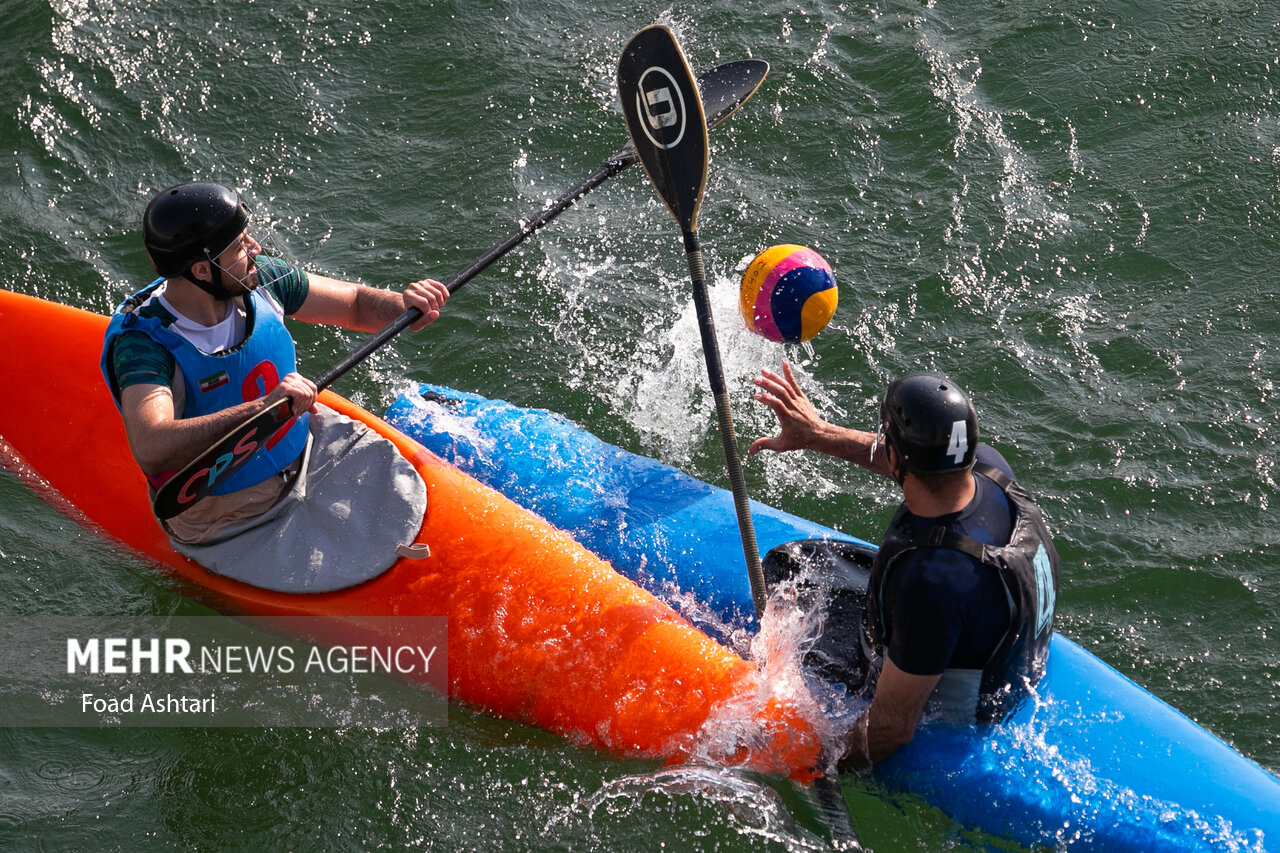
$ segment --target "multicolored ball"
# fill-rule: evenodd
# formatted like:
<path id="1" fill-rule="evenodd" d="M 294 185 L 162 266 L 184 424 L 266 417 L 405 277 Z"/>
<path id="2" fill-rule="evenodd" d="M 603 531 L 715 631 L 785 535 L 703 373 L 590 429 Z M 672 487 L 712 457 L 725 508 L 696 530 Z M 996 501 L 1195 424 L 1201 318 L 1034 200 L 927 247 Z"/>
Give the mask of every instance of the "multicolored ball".
<path id="1" fill-rule="evenodd" d="M 836 311 L 838 296 L 834 274 L 825 259 L 813 250 L 794 244 L 772 246 L 758 254 L 747 267 L 743 275 L 740 292 L 739 309 L 750 330 L 772 341 L 797 343 L 809 340 L 825 328 Z"/>

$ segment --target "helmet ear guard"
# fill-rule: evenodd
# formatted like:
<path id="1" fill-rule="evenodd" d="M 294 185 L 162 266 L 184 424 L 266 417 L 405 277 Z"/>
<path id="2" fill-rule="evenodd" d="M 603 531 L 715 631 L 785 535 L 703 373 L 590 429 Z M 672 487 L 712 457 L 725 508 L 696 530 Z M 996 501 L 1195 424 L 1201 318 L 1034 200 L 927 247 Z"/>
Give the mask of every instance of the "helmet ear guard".
<path id="1" fill-rule="evenodd" d="M 236 191 L 215 183 L 194 182 L 172 186 L 157 194 L 148 205 L 143 215 L 143 238 L 144 246 L 157 272 L 165 278 L 185 274 L 195 262 L 216 259 L 248 227 L 251 211 Z"/>
<path id="2" fill-rule="evenodd" d="M 907 470 L 920 475 L 940 474 L 969 469 L 973 464 L 979 439 L 976 413 L 967 395 L 946 377 L 932 373 L 914 373 L 896 380 L 887 389 L 881 408 L 881 426 L 885 441 L 893 447 Z"/>

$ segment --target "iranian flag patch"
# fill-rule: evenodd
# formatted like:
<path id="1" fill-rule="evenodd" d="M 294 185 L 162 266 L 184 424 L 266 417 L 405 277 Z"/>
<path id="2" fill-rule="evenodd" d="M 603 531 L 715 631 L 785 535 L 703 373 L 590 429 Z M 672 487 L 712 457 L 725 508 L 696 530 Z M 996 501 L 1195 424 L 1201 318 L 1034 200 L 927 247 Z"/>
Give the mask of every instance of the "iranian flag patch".
<path id="1" fill-rule="evenodd" d="M 201 392 L 209 392 L 221 387 L 229 383 L 229 374 L 224 370 L 210 376 L 200 379 L 198 383 Z"/>

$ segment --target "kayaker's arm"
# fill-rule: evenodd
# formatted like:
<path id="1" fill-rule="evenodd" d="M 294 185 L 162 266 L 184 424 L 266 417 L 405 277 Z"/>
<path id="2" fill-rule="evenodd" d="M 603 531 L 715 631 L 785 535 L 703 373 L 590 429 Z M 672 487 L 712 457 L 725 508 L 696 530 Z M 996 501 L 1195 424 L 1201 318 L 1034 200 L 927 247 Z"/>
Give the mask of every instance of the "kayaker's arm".
<path id="1" fill-rule="evenodd" d="M 361 332 L 377 332 L 410 308 L 418 308 L 424 316 L 408 328 L 418 332 L 439 317 L 440 311 L 449 297 L 449 291 L 438 281 L 426 279 L 412 283 L 402 292 L 389 291 L 309 273 L 309 285 L 306 300 L 293 317 L 305 322 L 335 325 Z"/>
<path id="2" fill-rule="evenodd" d="M 911 675 L 901 670 L 887 658 L 877 682 L 875 697 L 869 710 L 855 723 L 844 744 L 845 763 L 857 772 L 868 773 L 873 764 L 883 761 L 911 742 L 923 711 L 941 675 Z"/>
<path id="3" fill-rule="evenodd" d="M 855 463 L 883 476 L 890 476 L 886 453 L 881 450 L 872 461 L 871 450 L 875 437 L 873 433 L 835 425 L 822 418 L 798 384 L 788 362 L 784 362 L 781 375 L 766 369 L 753 381 L 760 390 L 755 395 L 756 400 L 768 406 L 776 414 L 780 427 L 779 435 L 755 439 L 748 451 L 751 456 L 764 449 L 779 452 L 808 449 Z"/>
<path id="4" fill-rule="evenodd" d="M 171 388 L 155 384 L 139 384 L 128 386 L 121 391 L 121 409 L 131 451 L 143 472 L 149 476 L 158 476 L 181 469 L 228 432 L 285 397 L 289 397 L 295 417 L 314 406 L 317 391 L 314 384 L 300 374 L 290 373 L 266 396 L 212 414 L 189 418 L 176 418 Z"/>

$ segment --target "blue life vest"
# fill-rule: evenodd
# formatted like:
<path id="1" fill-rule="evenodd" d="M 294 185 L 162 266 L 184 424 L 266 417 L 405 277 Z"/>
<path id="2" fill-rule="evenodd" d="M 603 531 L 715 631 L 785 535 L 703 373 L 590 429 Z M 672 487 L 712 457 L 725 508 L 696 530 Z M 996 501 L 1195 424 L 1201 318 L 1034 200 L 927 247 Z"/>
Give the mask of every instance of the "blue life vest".
<path id="1" fill-rule="evenodd" d="M 988 545 L 939 524 L 921 534 L 911 528 L 904 505 L 888 527 L 870 577 L 863 647 L 877 669 L 883 662 L 881 655 L 893 630 L 881 605 L 887 579 L 897 559 L 908 551 L 925 548 L 952 549 L 964 553 L 996 573 L 1003 586 L 1011 624 L 982 670 L 945 670 L 930 700 L 946 717 L 963 717 L 980 722 L 998 721 L 1026 697 L 1044 673 L 1052 631 L 1060 562 L 1040 511 L 1024 488 L 997 468 L 980 462 L 974 465 L 973 473 L 991 479 L 1005 494 L 1015 513 L 1012 535 L 1005 546 Z"/>
<path id="2" fill-rule="evenodd" d="M 116 404 L 120 408 L 121 390 L 113 372 L 112 351 L 116 339 L 126 332 L 141 331 L 168 350 L 182 374 L 186 396 L 184 410 L 177 416 L 187 418 L 211 414 L 266 395 L 285 375 L 296 370 L 296 353 L 292 337 L 262 290 L 256 290 L 247 295 L 246 339 L 233 349 L 215 354 L 204 353 L 176 332 L 165 327 L 158 318 L 139 316 L 138 309 L 161 283 L 155 282 L 125 301 L 112 316 L 105 335 L 101 367 Z M 210 493 L 218 495 L 233 493 L 265 481 L 293 463 L 305 449 L 308 436 L 308 417 L 305 413 L 288 424 L 235 473 Z"/>

